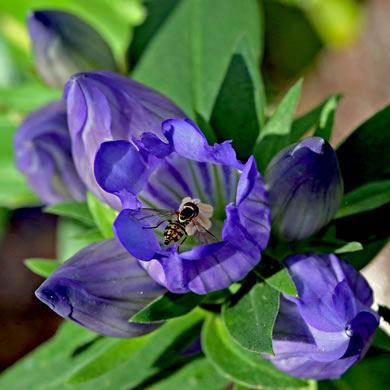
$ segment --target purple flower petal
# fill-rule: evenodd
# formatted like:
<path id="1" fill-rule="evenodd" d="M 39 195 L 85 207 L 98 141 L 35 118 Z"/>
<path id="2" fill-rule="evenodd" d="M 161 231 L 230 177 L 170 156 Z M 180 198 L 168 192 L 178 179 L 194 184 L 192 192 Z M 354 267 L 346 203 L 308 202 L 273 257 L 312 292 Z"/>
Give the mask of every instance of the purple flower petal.
<path id="1" fill-rule="evenodd" d="M 115 239 L 109 239 L 94 244 L 80 251 L 70 259 L 54 271 L 51 275 L 36 291 L 36 296 L 61 316 L 71 320 L 88 329 L 104 335 L 118 337 L 137 337 L 152 331 L 160 325 L 152 325 L 129 323 L 128 319 L 157 297 L 163 294 L 165 290 L 151 279 L 139 264 L 137 260 L 126 252 Z"/>
<path id="2" fill-rule="evenodd" d="M 142 138 L 145 132 L 154 134 L 158 137 L 165 140 L 161 130 L 161 124 L 166 118 L 184 117 L 185 115 L 175 104 L 161 94 L 126 77 L 109 71 L 80 73 L 73 76 L 66 85 L 64 92 L 64 96 L 67 101 L 68 118 L 73 150 L 77 170 L 89 189 L 100 199 L 117 210 L 121 210 L 121 204 L 117 197 L 106 192 L 98 185 L 95 179 L 93 169 L 95 157 L 101 143 L 112 140 L 125 140 L 133 142 Z"/>
<path id="3" fill-rule="evenodd" d="M 237 161 L 236 154 L 229 141 L 211 146 L 208 143 L 206 138 L 197 126 L 190 119 L 171 119 L 164 121 L 162 127 L 162 131 L 176 152 L 182 156 L 188 159 L 201 162 L 205 162 L 228 165 L 241 169 L 243 165 Z"/>
<path id="4" fill-rule="evenodd" d="M 113 228 L 116 237 L 127 250 L 130 253 L 138 259 L 143 260 L 150 260 L 154 257 L 156 253 L 160 251 L 160 246 L 155 234 L 152 229 L 144 229 L 150 227 L 149 225 L 140 223 L 134 216 L 134 210 L 125 209 L 120 212 L 114 223 Z"/>
<path id="5" fill-rule="evenodd" d="M 102 144 L 97 152 L 94 167 L 96 181 L 101 187 L 105 191 L 118 196 L 121 200 L 123 208 L 129 208 L 133 209 L 142 206 L 137 199 L 137 195 L 141 190 L 148 178 L 149 172 L 149 167 L 135 147 L 130 143 L 126 141 L 110 141 Z"/>
<path id="6" fill-rule="evenodd" d="M 300 298 L 292 298 L 283 294 L 280 301 L 280 310 L 274 327 L 273 340 L 275 356 L 266 356 L 277 368 L 293 376 L 314 379 L 334 379 L 342 375 L 349 367 L 360 359 L 368 349 L 376 329 L 379 324 L 378 315 L 371 310 L 370 305 L 365 305 L 358 297 L 370 297 L 371 289 L 358 272 L 334 255 L 321 255 L 309 254 L 291 256 L 286 261 L 286 265 L 296 285 Z M 356 286 L 360 286 L 364 291 L 357 292 Z"/>
<path id="7" fill-rule="evenodd" d="M 27 23 L 33 47 L 34 55 L 38 72 L 44 81 L 46 81 L 49 85 L 62 88 L 71 75 L 78 72 L 104 69 L 116 71 L 117 68 L 114 57 L 108 44 L 98 32 L 80 18 L 71 13 L 55 10 L 38 10 L 29 13 Z"/>
<path id="8" fill-rule="evenodd" d="M 83 201 L 85 197 L 85 188 L 75 168 L 72 156 L 70 134 L 67 126 L 65 102 L 58 101 L 47 105 L 35 111 L 28 116 L 16 132 L 14 141 L 16 162 L 18 169 L 26 175 L 30 186 L 46 204 L 53 204 L 70 200 Z"/>
<path id="9" fill-rule="evenodd" d="M 283 239 L 288 241 L 305 239 L 327 224 L 336 213 L 341 201 L 343 193 L 343 183 L 336 154 L 330 145 L 324 140 L 318 137 L 309 137 L 296 144 L 289 146 L 278 153 L 271 161 L 266 171 L 265 182 L 269 195 L 274 231 Z"/>

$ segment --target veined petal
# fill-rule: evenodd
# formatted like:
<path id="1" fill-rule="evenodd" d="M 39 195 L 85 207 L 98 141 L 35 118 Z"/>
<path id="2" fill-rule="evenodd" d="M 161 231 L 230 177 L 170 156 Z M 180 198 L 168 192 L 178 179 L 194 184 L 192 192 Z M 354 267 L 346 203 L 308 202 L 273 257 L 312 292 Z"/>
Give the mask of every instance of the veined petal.
<path id="1" fill-rule="evenodd" d="M 95 180 L 93 169 L 96 153 L 103 142 L 115 140 L 126 140 L 134 143 L 141 138 L 145 132 L 154 134 L 158 137 L 166 140 L 161 130 L 161 124 L 166 118 L 185 117 L 184 113 L 171 101 L 157 92 L 124 76 L 107 71 L 81 73 L 74 75 L 65 86 L 64 94 L 67 104 L 69 127 L 72 143 L 72 149 L 77 171 L 90 191 L 94 193 L 98 198 L 117 210 L 121 210 L 121 203 L 115 195 L 110 194 L 102 189 Z"/>
<path id="2" fill-rule="evenodd" d="M 330 379 L 337 378 L 362 357 L 369 347 L 376 329 L 379 323 L 377 314 L 372 311 L 369 305 L 364 305 L 357 294 L 356 286 L 360 286 L 364 289 L 370 289 L 368 285 L 358 280 L 363 278 L 357 271 L 332 254 L 320 255 L 308 254 L 292 256 L 286 259 L 286 265 L 298 290 L 299 298 L 292 298 L 283 294 L 280 300 L 280 311 L 276 320 L 273 337 L 275 356 L 266 356 L 277 368 L 293 376 L 314 379 Z M 362 291 L 362 297 L 366 298 L 371 295 L 366 291 Z M 348 274 L 344 273 L 344 268 Z"/>
<path id="3" fill-rule="evenodd" d="M 30 186 L 46 204 L 53 204 L 70 200 L 83 201 L 85 197 L 85 187 L 76 171 L 71 152 L 71 142 L 66 117 L 66 106 L 64 102 L 58 101 L 49 104 L 31 113 L 23 122 L 17 131 L 14 140 L 16 164 L 19 170 L 26 175 Z"/>
<path id="4" fill-rule="evenodd" d="M 128 319 L 153 300 L 166 291 L 151 279 L 133 256 L 129 255 L 115 239 L 109 239 L 94 244 L 80 251 L 65 263 L 56 269 L 46 281 L 36 290 L 36 296 L 61 316 L 71 320 L 88 329 L 104 335 L 118 337 L 137 337 L 152 331 L 160 325 L 152 325 L 129 323 Z"/>
<path id="5" fill-rule="evenodd" d="M 97 31 L 88 24 L 78 17 L 71 13 L 57 10 L 37 10 L 29 13 L 27 21 L 29 33 L 31 38 L 37 70 L 43 80 L 52 86 L 62 88 L 65 84 L 69 77 L 78 72 L 105 69 L 115 71 L 117 67 L 114 57 L 109 45 Z"/>
<path id="6" fill-rule="evenodd" d="M 149 173 L 149 165 L 144 160 L 133 144 L 126 141 L 112 141 L 102 143 L 96 155 L 94 167 L 95 177 L 97 182 L 104 191 L 116 195 L 120 198 L 123 207 L 132 209 L 140 207 L 141 204 L 137 201 L 137 196 L 148 179 Z"/>
<path id="7" fill-rule="evenodd" d="M 288 241 L 301 240 L 310 236 L 328 223 L 335 214 L 341 201 L 343 193 L 343 183 L 340 170 L 335 152 L 327 142 L 319 137 L 308 137 L 300 142 L 285 148 L 274 157 L 267 168 L 265 176 L 265 182 L 269 195 L 274 231 L 281 238 Z"/>

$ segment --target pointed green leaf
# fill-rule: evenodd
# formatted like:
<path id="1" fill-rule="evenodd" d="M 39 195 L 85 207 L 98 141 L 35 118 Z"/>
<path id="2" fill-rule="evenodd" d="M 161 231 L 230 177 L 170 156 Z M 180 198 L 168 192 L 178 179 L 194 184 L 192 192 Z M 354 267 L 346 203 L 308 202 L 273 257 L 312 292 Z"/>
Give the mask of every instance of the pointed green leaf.
<path id="1" fill-rule="evenodd" d="M 369 182 L 387 179 L 390 179 L 390 139 L 389 135 L 390 121 L 390 106 L 387 106 L 358 127 L 340 146 L 337 150 L 337 154 L 344 181 L 345 191 L 348 192 Z"/>
<path id="2" fill-rule="evenodd" d="M 264 283 L 260 283 L 253 286 L 249 291 L 239 292 L 229 301 L 224 304 L 222 312 L 224 322 L 229 333 L 243 347 L 251 351 L 266 353 L 273 353 L 272 342 L 272 334 L 274 325 L 279 308 L 279 292 Z"/>
<path id="3" fill-rule="evenodd" d="M 293 118 L 300 94 L 302 82 L 300 79 L 286 94 L 278 106 L 274 114 L 261 131 L 256 143 L 254 151 L 254 155 L 260 171 L 264 171 L 273 156 L 282 149 L 291 143 L 290 131 Z"/>
<path id="4" fill-rule="evenodd" d="M 237 383 L 250 388 L 265 389 L 288 388 L 304 388 L 307 383 L 305 380 L 291 377 L 275 368 L 272 363 L 265 359 L 259 354 L 243 348 L 230 336 L 221 319 L 211 314 L 207 319 L 202 330 L 202 346 L 205 354 L 208 359 L 215 367 L 218 370 L 229 379 Z"/>
<path id="5" fill-rule="evenodd" d="M 330 102 L 335 100 L 338 101 L 342 98 L 342 94 L 338 94 L 330 96 L 326 99 L 319 105 L 307 113 L 294 120 L 292 124 L 291 131 L 291 143 L 294 143 L 298 141 L 310 130 L 315 126 L 319 126 L 318 125 L 322 116 L 326 117 L 323 113 L 326 107 L 329 107 Z"/>
<path id="6" fill-rule="evenodd" d="M 372 345 L 376 347 L 384 350 L 388 352 L 390 352 L 390 335 L 380 328 L 377 328 L 373 341 Z"/>
<path id="7" fill-rule="evenodd" d="M 114 237 L 114 234 L 112 228 L 113 223 L 117 215 L 117 212 L 96 198 L 92 193 L 88 192 L 87 195 L 87 201 L 88 207 L 90 212 L 93 217 L 95 223 L 98 227 L 104 238 L 110 238 Z"/>
<path id="8" fill-rule="evenodd" d="M 95 222 L 89 210 L 88 205 L 84 202 L 75 202 L 72 201 L 60 203 L 50 206 L 44 208 L 45 212 L 77 220 L 88 226 L 92 227 L 95 226 Z"/>
<path id="9" fill-rule="evenodd" d="M 256 62 L 251 60 L 249 53 L 249 44 L 247 39 L 242 39 L 236 52 L 232 57 L 226 74 L 222 83 L 211 114 L 210 123 L 218 138 L 219 142 L 227 140 L 233 140 L 232 144 L 239 158 L 244 161 L 249 157 L 260 130 L 260 124 L 263 120 L 264 98 L 264 93 L 258 70 L 257 69 Z"/>
<path id="10" fill-rule="evenodd" d="M 318 136 L 330 142 L 330 140 L 332 133 L 336 108 L 338 103 L 341 98 L 341 95 L 335 95 L 330 98 L 325 104 L 321 112 L 320 118 L 315 131 L 314 136 Z"/>
<path id="11" fill-rule="evenodd" d="M 218 373 L 207 359 L 201 358 L 192 361 L 180 368 L 176 370 L 166 378 L 160 380 L 156 383 L 143 389 L 148 390 L 177 390 L 181 389 L 190 390 L 220 390 L 224 388 L 228 385 L 229 381 L 227 378 Z M 158 380 L 162 376 L 157 376 Z"/>
<path id="12" fill-rule="evenodd" d="M 336 218 L 341 218 L 352 215 L 375 209 L 384 205 L 390 202 L 390 180 L 381 180 L 383 181 L 370 182 L 354 189 L 348 193 L 344 195 L 342 203 L 335 217 Z"/>
<path id="13" fill-rule="evenodd" d="M 43 259 L 36 258 L 33 258 L 29 259 L 25 259 L 24 263 L 31 271 L 41 276 L 47 278 L 60 264 L 61 266 L 61 262 L 55 260 Z"/>
<path id="14" fill-rule="evenodd" d="M 247 0 L 241 3 L 234 0 L 188 0 L 179 2 L 164 20 L 143 52 L 132 74 L 135 79 L 158 90 L 170 98 L 180 106 L 189 117 L 194 118 L 195 110 L 208 120 L 222 81 L 224 77 L 237 44 L 243 34 L 247 34 L 252 55 L 256 62 L 260 60 L 262 51 L 261 32 L 262 25 L 260 11 L 256 0 Z"/>
<path id="15" fill-rule="evenodd" d="M 278 261 L 269 256 L 264 255 L 260 263 L 254 270 L 268 285 L 281 292 L 294 297 L 298 297 L 298 294 L 296 288 L 288 271 L 281 262 Z"/>
<path id="16" fill-rule="evenodd" d="M 358 251 L 363 250 L 363 247 L 361 243 L 354 241 L 352 242 L 350 242 L 335 250 L 334 253 L 339 254 L 354 252 Z"/>
<path id="17" fill-rule="evenodd" d="M 186 314 L 195 308 L 202 300 L 204 296 L 196 294 L 190 292 L 185 294 L 174 294 L 168 291 L 167 293 L 157 298 L 132 317 L 128 322 L 146 323 L 163 321 Z"/>
<path id="18" fill-rule="evenodd" d="M 201 310 L 195 310 L 185 316 L 169 321 L 160 328 L 149 335 L 143 336 L 141 342 L 139 339 L 123 340 L 116 339 L 112 346 L 88 361 L 75 372 L 67 382 L 72 385 L 88 383 L 98 385 L 99 390 L 126 390 L 130 388 L 134 388 L 148 378 L 156 374 L 175 360 L 177 356 L 198 333 L 205 315 Z"/>

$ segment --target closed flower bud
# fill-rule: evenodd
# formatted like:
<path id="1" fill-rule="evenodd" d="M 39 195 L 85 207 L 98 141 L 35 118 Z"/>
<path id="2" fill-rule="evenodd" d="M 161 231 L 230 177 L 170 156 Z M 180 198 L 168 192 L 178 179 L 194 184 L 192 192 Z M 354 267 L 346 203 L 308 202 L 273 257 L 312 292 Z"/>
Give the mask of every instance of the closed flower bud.
<path id="1" fill-rule="evenodd" d="M 269 355 L 265 356 L 280 370 L 285 372 L 292 376 L 318 380 L 338 378 L 352 365 L 363 357 L 371 343 L 374 334 L 379 324 L 379 316 L 371 308 L 373 301 L 372 291 L 364 278 L 348 263 L 331 254 L 318 255 L 307 254 L 287 257 L 286 265 L 297 288 L 299 298 L 295 298 L 282 294 L 280 302 L 280 308 L 273 332 L 273 340 L 274 356 Z"/>
<path id="2" fill-rule="evenodd" d="M 26 176 L 30 186 L 45 204 L 52 204 L 72 200 L 83 201 L 85 197 L 85 187 L 78 175 L 73 162 L 71 148 L 71 142 L 67 124 L 66 105 L 62 100 L 47 105 L 30 114 L 17 130 L 14 141 L 16 163 L 19 170 Z"/>
<path id="3" fill-rule="evenodd" d="M 54 87 L 63 87 L 71 75 L 83 71 L 88 71 L 104 69 L 116 71 L 117 67 L 112 52 L 108 44 L 96 30 L 76 16 L 68 12 L 53 10 L 38 10 L 31 12 L 28 16 L 28 26 L 29 32 L 32 42 L 34 55 L 38 72 L 42 79 L 50 85 Z"/>
<path id="4" fill-rule="evenodd" d="M 140 324 L 127 322 L 133 315 L 159 296 L 163 294 L 166 290 L 153 281 L 134 258 L 114 239 L 108 239 L 94 244 L 83 249 L 55 270 L 45 282 L 36 290 L 36 296 L 62 317 L 71 320 L 88 329 L 100 334 L 116 337 L 137 337 L 150 332 L 161 324 Z"/>
<path id="5" fill-rule="evenodd" d="M 328 223 L 337 211 L 343 195 L 343 181 L 335 152 L 328 142 L 319 137 L 309 137 L 300 142 L 285 148 L 274 157 L 267 168 L 265 176 L 265 182 L 269 195 L 272 219 L 272 229 L 279 237 L 287 241 L 302 240 L 310 236 Z"/>
<path id="6" fill-rule="evenodd" d="M 183 112 L 171 101 L 156 91 L 119 74 L 107 71 L 98 72 L 82 73 L 73 76 L 66 85 L 64 94 L 67 101 L 69 127 L 72 140 L 72 146 L 76 167 L 81 177 L 89 189 L 102 201 L 119 210 L 121 206 L 118 198 L 101 189 L 95 179 L 93 169 L 96 152 L 103 142 L 113 140 L 127 140 L 135 143 L 142 138 L 144 133 L 152 133 L 162 138 L 161 124 L 166 119 L 186 116 Z"/>

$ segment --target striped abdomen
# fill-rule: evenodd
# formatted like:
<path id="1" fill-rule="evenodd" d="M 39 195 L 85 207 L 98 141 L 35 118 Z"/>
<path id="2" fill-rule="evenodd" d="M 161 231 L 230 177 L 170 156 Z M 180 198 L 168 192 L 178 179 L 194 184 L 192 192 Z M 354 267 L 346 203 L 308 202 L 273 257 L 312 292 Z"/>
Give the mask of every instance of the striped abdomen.
<path id="1" fill-rule="evenodd" d="M 170 222 L 166 227 L 164 233 L 164 237 L 165 241 L 164 244 L 167 245 L 173 242 L 176 242 L 180 240 L 186 233 L 185 229 L 185 225 L 178 222 Z"/>

